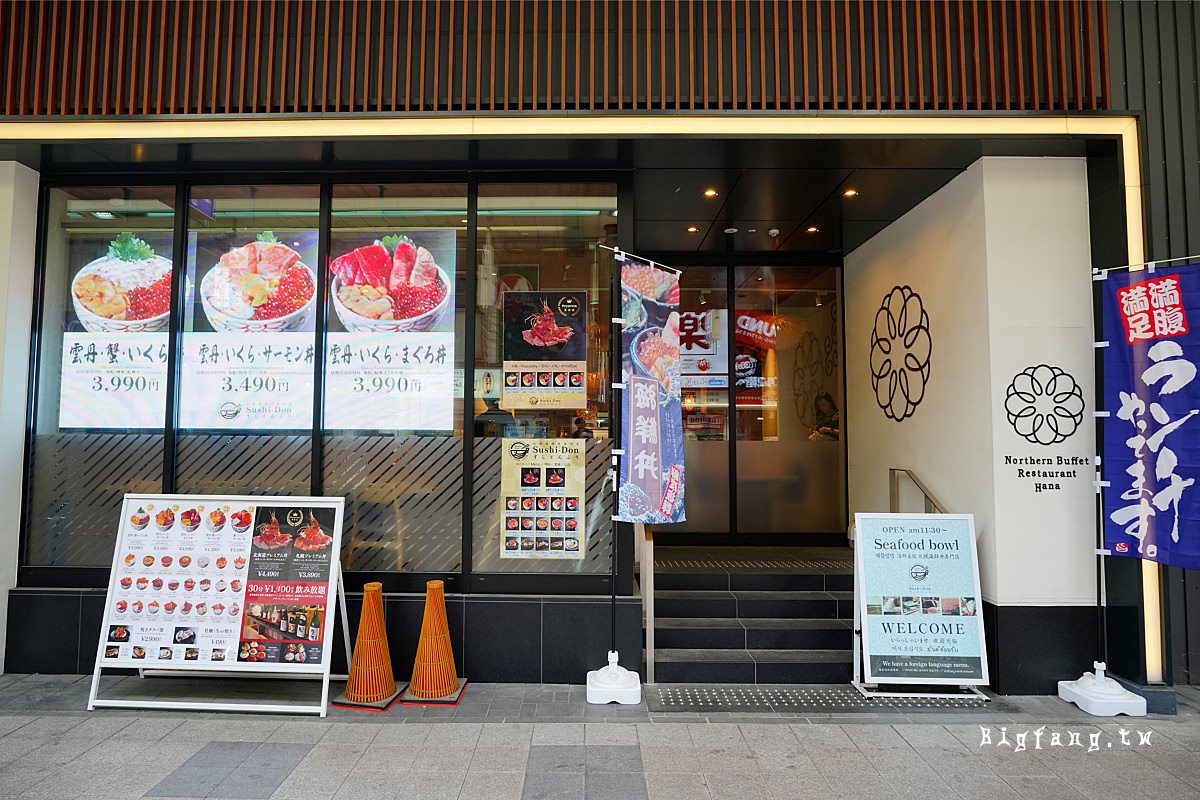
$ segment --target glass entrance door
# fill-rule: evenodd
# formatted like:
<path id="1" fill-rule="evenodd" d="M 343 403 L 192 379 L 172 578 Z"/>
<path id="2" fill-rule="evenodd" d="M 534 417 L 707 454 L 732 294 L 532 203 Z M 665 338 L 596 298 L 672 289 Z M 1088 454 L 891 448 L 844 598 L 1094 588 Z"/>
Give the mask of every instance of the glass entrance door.
<path id="1" fill-rule="evenodd" d="M 836 268 L 757 266 L 685 267 L 681 277 L 681 347 L 683 366 L 683 415 L 688 478 L 687 523 L 661 529 L 668 541 L 681 533 L 689 543 L 735 543 L 740 545 L 814 542 L 831 543 L 846 531 L 846 467 L 842 416 L 843 386 L 840 274 Z"/>

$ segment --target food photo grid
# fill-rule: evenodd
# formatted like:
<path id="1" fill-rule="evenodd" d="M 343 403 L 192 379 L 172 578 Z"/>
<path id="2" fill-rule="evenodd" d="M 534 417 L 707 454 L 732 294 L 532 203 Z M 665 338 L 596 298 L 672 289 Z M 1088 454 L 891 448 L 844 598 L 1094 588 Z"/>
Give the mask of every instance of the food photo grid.
<path id="1" fill-rule="evenodd" d="M 108 666 L 214 665 L 230 662 L 322 664 L 325 628 L 334 577 L 333 560 L 337 538 L 335 508 L 256 505 L 238 499 L 217 497 L 141 496 L 127 499 L 117 545 L 117 555 L 105 615 L 102 663 Z"/>
<path id="2" fill-rule="evenodd" d="M 952 616 L 976 616 L 978 612 L 976 597 L 893 596 L 872 596 L 867 599 L 867 615 L 929 615 Z"/>
<path id="3" fill-rule="evenodd" d="M 581 559 L 586 549 L 586 488 L 585 477 L 586 439 L 504 439 L 502 451 L 499 513 L 501 558 Z"/>
<path id="4" fill-rule="evenodd" d="M 522 495 L 504 497 L 504 549 L 506 553 L 571 555 L 579 552 L 583 497 L 571 494 L 537 494 L 540 489 L 563 489 L 566 483 L 566 470 L 562 468 L 522 467 L 520 471 Z"/>

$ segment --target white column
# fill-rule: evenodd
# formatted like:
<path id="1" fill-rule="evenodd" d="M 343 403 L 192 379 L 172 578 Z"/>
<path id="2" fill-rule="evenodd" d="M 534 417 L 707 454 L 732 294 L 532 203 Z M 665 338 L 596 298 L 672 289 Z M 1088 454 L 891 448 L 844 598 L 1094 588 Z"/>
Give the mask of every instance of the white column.
<path id="1" fill-rule="evenodd" d="M 9 591 L 15 586 L 19 556 L 19 511 L 21 503 L 31 327 L 35 273 L 34 266 L 37 205 L 39 174 L 23 165 L 9 161 L 0 163 L 0 476 L 0 508 L 9 509 L 8 523 L 0 527 L 0 671 L 4 661 Z"/>

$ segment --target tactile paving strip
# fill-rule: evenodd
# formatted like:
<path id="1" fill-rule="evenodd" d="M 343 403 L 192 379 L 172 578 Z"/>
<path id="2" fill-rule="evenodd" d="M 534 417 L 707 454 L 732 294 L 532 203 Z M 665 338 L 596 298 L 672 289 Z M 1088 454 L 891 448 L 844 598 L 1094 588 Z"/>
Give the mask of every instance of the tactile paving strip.
<path id="1" fill-rule="evenodd" d="M 949 698 L 866 698 L 851 686 L 798 686 L 794 687 L 658 685 L 644 687 L 648 710 L 655 712 L 773 712 L 843 713 L 917 710 L 922 709 L 951 710 L 955 709 L 1000 711 L 1006 708 L 1000 701 L 985 702 L 977 697 Z"/>

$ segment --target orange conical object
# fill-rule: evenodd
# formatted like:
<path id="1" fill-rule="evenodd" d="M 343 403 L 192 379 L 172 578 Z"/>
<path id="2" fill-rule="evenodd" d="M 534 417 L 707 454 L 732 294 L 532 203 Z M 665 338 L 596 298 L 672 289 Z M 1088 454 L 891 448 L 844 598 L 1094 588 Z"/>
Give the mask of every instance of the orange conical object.
<path id="1" fill-rule="evenodd" d="M 362 611 L 345 695 L 347 701 L 360 704 L 378 703 L 392 696 L 396 692 L 385 625 L 381 582 L 365 583 Z"/>
<path id="2" fill-rule="evenodd" d="M 423 621 L 411 680 L 408 692 L 412 696 L 428 699 L 447 697 L 457 691 L 459 685 L 451 645 L 444 596 L 444 583 L 440 580 L 427 581 L 427 595 Z"/>

